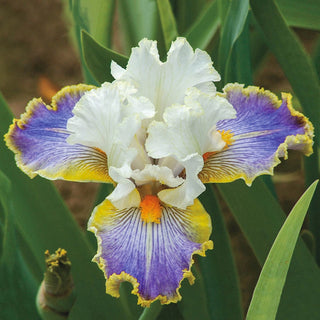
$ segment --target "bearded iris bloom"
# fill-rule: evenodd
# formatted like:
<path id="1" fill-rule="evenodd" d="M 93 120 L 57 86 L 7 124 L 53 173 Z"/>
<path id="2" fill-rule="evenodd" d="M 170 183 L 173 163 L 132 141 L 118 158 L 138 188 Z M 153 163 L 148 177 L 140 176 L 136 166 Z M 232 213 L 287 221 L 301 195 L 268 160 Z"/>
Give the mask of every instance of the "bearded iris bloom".
<path id="1" fill-rule="evenodd" d="M 89 230 L 95 233 L 98 241 L 98 251 L 94 259 L 105 274 L 107 293 L 118 297 L 120 283 L 126 281 L 131 282 L 139 304 L 146 306 L 158 299 L 163 304 L 180 301 L 179 287 L 185 277 L 192 283 L 194 279 L 191 270 L 194 254 L 205 255 L 205 251 L 213 248 L 210 218 L 197 198 L 205 189 L 205 183 L 225 183 L 241 178 L 249 185 L 260 174 L 272 174 L 281 157 L 287 158 L 287 149 L 298 149 L 308 155 L 312 153 L 313 126 L 303 115 L 293 109 L 290 94 L 283 94 L 281 101 L 272 93 L 256 87 L 245 88 L 239 84 L 227 84 L 222 93 L 217 93 L 214 82 L 221 80 L 208 54 L 198 49 L 194 51 L 184 38 L 179 38 L 171 44 L 166 63 L 160 61 L 155 41 L 144 39 L 133 49 L 126 70 L 113 62 L 111 66 L 111 72 L 115 80 L 98 88 L 82 84 L 64 88 L 53 97 L 52 105 L 48 106 L 40 99 L 34 99 L 28 104 L 26 113 L 12 124 L 6 138 L 7 145 L 16 155 L 17 165 L 31 177 L 38 175 L 50 179 L 111 183 L 115 186 L 114 190 L 93 212 L 88 224 Z"/>

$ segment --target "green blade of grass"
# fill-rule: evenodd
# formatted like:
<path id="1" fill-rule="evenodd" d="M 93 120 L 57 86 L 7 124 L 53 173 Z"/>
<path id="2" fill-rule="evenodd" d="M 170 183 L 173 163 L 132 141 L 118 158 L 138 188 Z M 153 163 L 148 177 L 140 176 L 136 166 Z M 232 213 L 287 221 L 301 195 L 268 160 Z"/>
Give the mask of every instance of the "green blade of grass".
<path id="1" fill-rule="evenodd" d="M 206 252 L 206 257 L 199 257 L 198 259 L 204 281 L 207 297 L 208 307 L 211 319 L 234 319 L 232 320 L 242 319 L 241 296 L 240 294 L 239 281 L 230 243 L 229 237 L 218 201 L 214 192 L 211 186 L 207 185 L 207 189 L 199 198 L 206 210 L 210 215 L 212 220 L 213 230 L 211 237 L 214 243 L 214 249 Z"/>
<path id="2" fill-rule="evenodd" d="M 162 307 L 159 301 L 156 301 L 152 303 L 149 308 L 145 308 L 141 315 L 140 314 L 139 320 L 153 320 L 157 319 L 157 318 L 161 311 Z"/>
<path id="3" fill-rule="evenodd" d="M 313 195 L 318 182 L 318 180 L 312 184 L 295 205 L 278 234 L 273 244 L 263 267 L 250 304 L 247 315 L 247 320 L 272 320 L 276 318 L 278 307 L 292 256 L 298 237 L 303 222 Z"/>
<path id="4" fill-rule="evenodd" d="M 192 320 L 198 318 L 204 320 L 210 320 L 208 304 L 205 287 L 209 284 L 204 283 L 204 279 L 196 263 L 192 267 L 192 272 L 195 277 L 195 283 L 191 286 L 186 279 L 182 281 L 181 292 L 182 300 L 178 302 L 177 306 L 179 310 L 182 315 L 184 320 Z M 195 258 L 197 262 L 197 256 L 193 258 Z"/>
<path id="5" fill-rule="evenodd" d="M 81 40 L 83 49 L 83 53 L 84 59 L 88 68 L 94 77 L 100 84 L 106 81 L 110 81 L 110 82 L 114 80 L 110 72 L 110 67 L 112 59 L 113 60 L 123 67 L 126 67 L 129 58 L 119 54 L 112 50 L 104 47 L 95 41 L 87 32 L 83 30 L 81 34 Z"/>
<path id="6" fill-rule="evenodd" d="M 263 264 L 275 238 L 285 219 L 285 215 L 279 205 L 261 179 L 259 178 L 254 181 L 253 185 L 249 188 L 241 181 L 236 181 L 232 183 L 218 185 L 219 190 L 224 198 L 249 242 L 260 264 Z M 312 256 L 300 238 L 292 258 L 292 262 L 289 270 L 278 313 L 278 319 L 315 319 L 319 314 L 319 307 L 318 298 L 320 295 L 320 272 Z"/>
<path id="7" fill-rule="evenodd" d="M 114 12 L 115 4 L 115 0 L 72 0 L 74 1 L 69 1 L 70 5 L 70 9 L 73 15 L 75 23 L 79 26 L 79 30 L 84 29 L 89 33 L 100 43 L 105 46 L 110 47 L 112 39 L 112 27 Z"/>
<path id="8" fill-rule="evenodd" d="M 319 36 L 314 46 L 313 52 L 312 55 L 313 62 L 319 79 L 320 79 L 320 39 Z"/>
<path id="9" fill-rule="evenodd" d="M 178 34 L 175 18 L 173 14 L 169 0 L 157 0 L 157 2 L 160 18 L 162 30 L 164 38 L 166 50 L 167 49 L 168 51 L 171 45 L 171 42 L 177 38 Z"/>
<path id="10" fill-rule="evenodd" d="M 221 31 L 221 38 L 220 42 L 218 59 L 219 65 L 219 69 L 222 77 L 223 83 L 227 83 L 227 77 L 229 73 L 229 68 L 231 67 L 230 60 L 231 60 L 233 47 L 236 41 L 239 37 L 245 25 L 248 13 L 249 7 L 249 1 L 247 0 L 241 1 L 231 0 L 228 9 L 225 16 L 222 20 Z"/>
<path id="11" fill-rule="evenodd" d="M 181 314 L 177 305 L 178 304 L 172 303 L 168 305 L 163 305 L 159 315 L 158 314 L 157 320 L 166 320 L 170 319 L 179 320 L 184 320 L 183 316 Z"/>
<path id="12" fill-rule="evenodd" d="M 125 37 L 124 45 L 127 45 L 124 52 L 129 53 L 129 51 L 132 47 L 136 46 L 141 39 L 146 38 L 153 40 L 158 39 L 159 27 L 159 19 L 157 9 L 157 5 L 156 0 L 119 0 L 118 2 L 119 8 L 120 28 Z"/>
<path id="13" fill-rule="evenodd" d="M 214 35 L 218 29 L 220 22 L 220 18 L 218 8 L 218 1 L 213 1 L 208 4 L 202 11 L 199 16 L 196 20 L 189 28 L 184 34 L 184 37 L 186 37 L 193 48 L 199 48 L 204 50 L 208 45 Z"/>
<path id="14" fill-rule="evenodd" d="M 111 47 L 112 37 L 112 26 L 115 0 L 96 0 L 92 1 L 88 0 L 81 0 L 77 1 L 71 0 L 63 0 L 65 17 L 67 18 L 69 26 L 71 25 L 70 31 L 70 36 L 78 50 L 81 62 L 83 75 L 86 83 L 94 85 L 98 84 L 92 76 L 85 64 L 82 50 L 81 37 L 81 30 L 85 30 L 93 35 L 94 38 L 107 47 Z"/>
<path id="15" fill-rule="evenodd" d="M 291 26 L 303 28 L 316 30 L 320 31 L 320 21 L 319 17 L 320 7 L 320 1 L 316 0 L 300 1 L 302 0 L 277 0 L 276 2 L 287 23 Z"/>
<path id="16" fill-rule="evenodd" d="M 0 318 L 5 320 L 29 318 L 36 319 L 40 319 L 35 306 L 35 297 L 38 287 L 38 283 L 31 273 L 21 255 L 21 252 L 16 239 L 16 234 L 14 216 L 12 201 L 12 187 L 8 178 L 0 171 L 0 217 L 4 227 L 3 236 L 0 240 L 1 253 L 0 258 Z"/>
<path id="17" fill-rule="evenodd" d="M 320 223 L 320 218 L 319 214 L 320 206 L 320 190 L 319 186 L 317 186 L 314 197 L 311 202 L 309 209 L 309 228 L 312 233 L 314 237 L 315 245 L 315 256 L 319 266 L 320 264 L 320 237 L 319 233 Z M 315 178 L 319 178 L 320 173 L 319 170 L 319 155 L 316 147 L 315 153 L 309 157 L 304 159 L 305 177 L 305 182 L 308 186 Z"/>
<path id="18" fill-rule="evenodd" d="M 181 34 L 185 32 L 195 21 L 201 13 L 204 7 L 208 2 L 207 0 L 196 0 L 198 1 L 190 0 L 170 0 L 170 4 L 171 4 L 174 15 L 176 17 L 177 27 L 179 34 Z"/>
<path id="19" fill-rule="evenodd" d="M 228 82 L 235 82 L 244 83 L 245 85 L 249 85 L 253 83 L 252 75 L 251 60 L 250 44 L 249 25 L 249 17 L 248 15 L 242 30 L 238 38 L 234 44 L 231 55 L 230 60 L 230 67 L 226 70 L 227 74 L 225 74 L 225 80 Z"/>

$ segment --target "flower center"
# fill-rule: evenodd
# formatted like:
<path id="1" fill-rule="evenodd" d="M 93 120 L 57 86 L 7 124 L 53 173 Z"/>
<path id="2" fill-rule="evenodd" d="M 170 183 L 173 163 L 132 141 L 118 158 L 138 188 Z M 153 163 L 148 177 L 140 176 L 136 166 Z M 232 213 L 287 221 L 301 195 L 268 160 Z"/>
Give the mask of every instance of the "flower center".
<path id="1" fill-rule="evenodd" d="M 159 199 L 157 196 L 153 195 L 146 195 L 140 203 L 141 214 L 141 218 L 144 222 L 148 223 L 151 222 L 160 223 L 160 220 L 162 211 Z"/>

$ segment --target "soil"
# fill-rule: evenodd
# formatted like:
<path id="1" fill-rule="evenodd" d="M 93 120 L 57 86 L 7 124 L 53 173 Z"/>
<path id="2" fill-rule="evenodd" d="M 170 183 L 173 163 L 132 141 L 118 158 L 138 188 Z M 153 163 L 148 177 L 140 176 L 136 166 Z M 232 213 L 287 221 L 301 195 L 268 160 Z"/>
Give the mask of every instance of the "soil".
<path id="1" fill-rule="evenodd" d="M 28 101 L 34 97 L 47 95 L 68 84 L 74 84 L 82 82 L 79 59 L 75 50 L 70 41 L 68 28 L 63 13 L 61 2 L 57 0 L 46 1 L 32 0 L 25 2 L 5 0 L 0 0 L 0 89 L 7 100 L 16 118 L 23 112 Z M 244 307 L 247 307 L 255 284 L 258 277 L 260 268 L 252 252 L 234 219 L 224 204 L 224 212 L 228 228 L 231 236 L 232 244 L 241 281 L 241 287 Z M 303 178 L 300 155 L 293 153 L 286 162 L 278 167 L 274 180 L 279 198 L 283 208 L 287 214 L 304 190 Z M 99 185 L 91 183 L 77 183 L 58 181 L 55 184 L 82 229 L 85 227 L 92 208 Z M 255 84 L 277 92 L 281 90 L 290 91 L 290 86 L 273 56 L 268 55 L 263 67 L 256 75 Z M 303 31 L 299 33 L 308 49 L 312 46 L 315 35 L 311 32 Z"/>

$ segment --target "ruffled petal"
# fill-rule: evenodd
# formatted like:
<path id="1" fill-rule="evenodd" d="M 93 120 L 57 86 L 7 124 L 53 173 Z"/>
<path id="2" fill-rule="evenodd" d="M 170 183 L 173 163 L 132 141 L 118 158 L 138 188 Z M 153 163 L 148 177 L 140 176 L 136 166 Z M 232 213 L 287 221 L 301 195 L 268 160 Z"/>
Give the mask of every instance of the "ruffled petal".
<path id="1" fill-rule="evenodd" d="M 287 158 L 287 149 L 296 149 L 302 151 L 307 155 L 312 154 L 313 134 L 313 127 L 306 117 L 292 108 L 291 98 L 291 94 L 282 94 L 282 102 L 275 95 L 268 91 L 254 87 L 243 88 L 243 85 L 237 84 L 229 84 L 224 88 L 225 95 L 228 101 L 233 105 L 237 112 L 237 119 L 218 121 L 217 128 L 219 131 L 229 133 L 229 142 L 227 147 L 219 152 L 208 153 L 204 155 L 205 162 L 204 167 L 198 177 L 205 183 L 212 182 L 230 182 L 241 177 L 250 186 L 254 178 L 262 174 L 273 174 L 273 168 L 280 162 L 279 157 Z"/>
<path id="2" fill-rule="evenodd" d="M 156 42 L 145 39 L 139 42 L 139 47 L 133 49 L 126 70 L 121 68 L 114 61 L 111 66 L 111 72 L 116 80 L 123 80 L 130 81 L 138 90 L 137 95 L 144 96 L 148 98 L 155 105 L 157 112 L 155 117 L 160 121 L 165 108 L 175 103 L 183 103 L 184 97 L 187 89 L 193 87 L 198 87 L 205 92 L 215 94 L 215 87 L 212 81 L 219 81 L 220 77 L 216 70 L 213 68 L 210 56 L 204 51 L 197 49 L 194 51 L 188 42 L 183 38 L 179 38 L 173 42 L 169 51 L 167 61 L 162 63 L 159 58 Z"/>
<path id="3" fill-rule="evenodd" d="M 185 99 L 185 105 L 174 105 L 166 109 L 163 116 L 164 122 L 156 121 L 152 122 L 148 129 L 149 136 L 146 141 L 146 149 L 149 155 L 154 158 L 159 159 L 159 166 L 166 165 L 168 157 L 175 158 L 185 170 L 185 172 L 179 172 L 185 179 L 185 183 L 175 190 L 164 190 L 159 193 L 159 197 L 166 203 L 183 209 L 192 204 L 194 199 L 206 189 L 197 176 L 203 167 L 203 162 L 202 155 L 207 152 L 220 151 L 225 147 L 226 143 L 216 129 L 216 123 L 221 120 L 235 117 L 235 110 L 225 98 L 217 96 L 207 95 L 194 88 L 189 90 Z"/>
<path id="4" fill-rule="evenodd" d="M 172 187 L 176 187 L 180 185 L 184 180 L 183 178 L 174 176 L 172 170 L 167 167 L 161 167 L 157 165 L 153 165 L 149 164 L 142 169 L 144 170 L 135 170 L 132 175 L 132 177 L 135 181 L 136 185 L 138 186 L 154 181 L 158 181 L 160 184 L 165 185 L 172 188 Z"/>
<path id="5" fill-rule="evenodd" d="M 135 187 L 133 183 L 130 179 L 132 172 L 131 165 L 137 156 L 140 159 L 146 159 L 143 149 L 140 158 L 138 154 L 139 150 L 131 146 L 135 139 L 135 135 L 141 128 L 142 120 L 154 116 L 154 107 L 149 100 L 143 97 L 136 98 L 132 95 L 137 91 L 130 84 L 123 82 L 105 83 L 99 88 L 92 90 L 81 98 L 73 110 L 74 116 L 68 120 L 67 128 L 71 134 L 67 140 L 70 144 L 79 144 L 100 149 L 108 156 L 109 176 L 118 184 L 108 198 L 114 202 L 118 202 L 122 197 L 126 197 Z"/>
<path id="6" fill-rule="evenodd" d="M 184 210 L 161 205 L 161 215 L 159 223 L 153 222 L 146 222 L 142 220 L 141 209 L 137 207 L 133 207 L 122 210 L 116 209 L 107 199 L 95 209 L 88 225 L 89 230 L 95 233 L 98 240 L 98 252 L 94 259 L 105 274 L 106 280 L 106 292 L 118 298 L 120 282 L 127 281 L 132 282 L 133 288 L 132 293 L 138 295 L 138 303 L 144 306 L 149 306 L 153 301 L 158 300 L 163 304 L 180 301 L 181 297 L 179 291 L 183 279 L 187 277 L 192 284 L 194 278 L 190 270 L 193 262 L 192 258 L 195 253 L 204 256 L 207 249 L 212 249 L 213 245 L 209 238 L 211 231 L 211 219 L 197 199 L 193 205 Z"/>
<path id="7" fill-rule="evenodd" d="M 117 144 L 128 147 L 137 131 L 140 129 L 142 120 L 153 116 L 155 111 L 153 105 L 145 97 L 135 98 L 131 96 L 137 91 L 127 84 L 121 83 L 113 84 L 105 83 L 99 88 L 97 88 L 84 95 L 72 111 L 74 116 L 68 120 L 67 128 L 71 133 L 67 141 L 72 144 L 78 143 L 89 146 L 100 148 L 110 157 L 114 147 Z M 110 165 L 114 165 L 118 158 L 115 158 L 113 162 L 109 159 Z"/>
<path id="8" fill-rule="evenodd" d="M 94 87 L 80 84 L 80 85 L 65 87 L 54 96 L 52 100 L 52 106 L 48 106 L 40 99 L 33 99 L 28 105 L 25 112 L 19 120 L 15 120 L 5 138 L 8 146 L 16 155 L 16 161 L 18 166 L 31 177 L 33 177 L 38 174 L 49 179 L 62 179 L 76 181 L 84 181 L 113 182 L 108 173 L 107 155 L 103 151 L 98 148 L 85 146 L 80 144 L 70 145 L 66 140 L 69 135 L 67 128 L 67 121 L 73 116 L 72 111 L 74 107 L 81 97 Z"/>
<path id="9" fill-rule="evenodd" d="M 199 172 L 203 169 L 203 160 L 201 156 L 197 154 L 190 155 L 181 162 L 185 169 L 184 173 L 185 179 L 184 183 L 175 188 L 161 190 L 158 194 L 159 198 L 165 203 L 179 208 L 184 209 L 188 206 L 192 205 L 194 201 L 201 193 L 205 191 L 205 187 L 201 181 L 198 177 Z"/>

